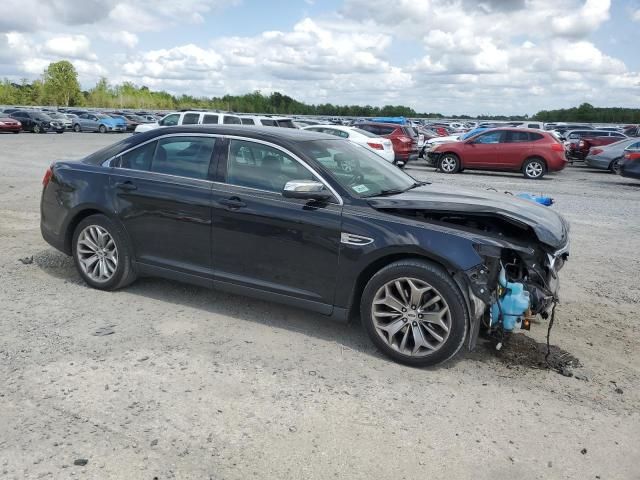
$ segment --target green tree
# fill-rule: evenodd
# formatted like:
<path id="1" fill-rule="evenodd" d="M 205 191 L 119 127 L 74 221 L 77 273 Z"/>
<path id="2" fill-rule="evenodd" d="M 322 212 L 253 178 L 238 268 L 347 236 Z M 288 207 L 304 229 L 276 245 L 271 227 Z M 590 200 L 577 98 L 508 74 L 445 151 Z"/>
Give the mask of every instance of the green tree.
<path id="1" fill-rule="evenodd" d="M 79 102 L 82 97 L 78 80 L 78 75 L 76 70 L 72 63 L 66 60 L 63 60 L 58 62 L 50 63 L 44 74 L 44 86 L 47 97 L 53 100 L 57 105 L 68 106 Z"/>

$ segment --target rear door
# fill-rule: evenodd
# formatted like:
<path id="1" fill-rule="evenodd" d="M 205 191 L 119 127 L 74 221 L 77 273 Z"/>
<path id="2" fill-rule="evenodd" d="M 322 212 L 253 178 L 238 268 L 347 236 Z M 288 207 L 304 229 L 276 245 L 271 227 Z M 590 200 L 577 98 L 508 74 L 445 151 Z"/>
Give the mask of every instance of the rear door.
<path id="1" fill-rule="evenodd" d="M 508 130 L 506 133 L 505 143 L 500 146 L 499 166 L 513 170 L 519 170 L 523 164 L 524 160 L 528 157 L 532 149 L 531 138 L 531 134 L 526 131 Z"/>
<path id="2" fill-rule="evenodd" d="M 178 134 L 161 137 L 142 145 L 118 157 L 110 179 L 115 212 L 123 224 L 133 243 L 136 260 L 149 268 L 175 270 L 198 278 L 211 279 L 211 190 L 210 171 L 216 147 L 220 139 L 214 135 L 202 134 Z"/>

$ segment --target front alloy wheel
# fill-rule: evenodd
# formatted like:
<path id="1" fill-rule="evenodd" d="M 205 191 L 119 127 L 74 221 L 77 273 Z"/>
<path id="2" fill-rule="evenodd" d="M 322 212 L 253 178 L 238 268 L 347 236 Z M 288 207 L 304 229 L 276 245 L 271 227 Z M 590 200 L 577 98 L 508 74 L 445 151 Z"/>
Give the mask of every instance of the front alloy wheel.
<path id="1" fill-rule="evenodd" d="M 459 160 L 457 156 L 452 154 L 445 154 L 441 159 L 439 163 L 439 168 L 443 173 L 452 174 L 457 172 L 460 168 L 460 164 Z"/>
<path id="2" fill-rule="evenodd" d="M 440 292 L 424 281 L 414 278 L 402 277 L 386 283 L 379 288 L 374 298 L 372 315 L 376 332 L 385 343 L 402 354 L 414 357 L 422 357 L 437 351 L 447 340 L 451 327 L 451 313 L 447 304 Z"/>
<path id="3" fill-rule="evenodd" d="M 468 317 L 465 300 L 458 287 L 447 271 L 436 265 L 420 259 L 406 259 L 388 265 L 373 276 L 363 291 L 360 308 L 363 325 L 373 343 L 385 354 L 398 362 L 413 366 L 428 366 L 443 362 L 453 357 L 462 348 L 468 327 Z"/>

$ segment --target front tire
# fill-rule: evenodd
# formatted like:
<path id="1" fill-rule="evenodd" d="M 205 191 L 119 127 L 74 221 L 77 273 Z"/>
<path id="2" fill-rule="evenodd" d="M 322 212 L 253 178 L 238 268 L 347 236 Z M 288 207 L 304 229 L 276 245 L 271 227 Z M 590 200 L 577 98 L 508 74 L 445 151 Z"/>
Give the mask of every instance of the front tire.
<path id="1" fill-rule="evenodd" d="M 541 159 L 537 158 L 531 158 L 525 162 L 522 168 L 522 172 L 525 178 L 534 180 L 541 179 L 545 175 L 547 170 L 545 162 Z"/>
<path id="2" fill-rule="evenodd" d="M 73 127 L 73 131 L 77 133 L 80 133 L 81 132 L 81 128 L 79 124 L 75 124 Z"/>
<path id="3" fill-rule="evenodd" d="M 454 154 L 444 154 L 440 159 L 438 164 L 438 168 L 441 172 L 449 174 L 453 174 L 459 172 L 461 166 L 459 157 Z"/>
<path id="4" fill-rule="evenodd" d="M 100 125 L 98 131 L 102 134 L 106 133 L 107 129 L 106 129 L 105 125 Z"/>
<path id="5" fill-rule="evenodd" d="M 467 335 L 468 317 L 465 301 L 461 293 L 449 274 L 437 265 L 425 261 L 408 259 L 392 263 L 375 274 L 365 287 L 360 305 L 362 322 L 372 342 L 385 354 L 397 362 L 416 367 L 429 366 L 444 362 L 456 355 L 461 348 Z"/>
<path id="6" fill-rule="evenodd" d="M 123 287 L 133 282 L 136 276 L 133 266 L 132 251 L 124 231 L 113 221 L 104 215 L 98 214 L 84 218 L 77 226 L 72 237 L 72 252 L 75 265 L 80 275 L 89 286 L 102 290 L 115 290 Z"/>

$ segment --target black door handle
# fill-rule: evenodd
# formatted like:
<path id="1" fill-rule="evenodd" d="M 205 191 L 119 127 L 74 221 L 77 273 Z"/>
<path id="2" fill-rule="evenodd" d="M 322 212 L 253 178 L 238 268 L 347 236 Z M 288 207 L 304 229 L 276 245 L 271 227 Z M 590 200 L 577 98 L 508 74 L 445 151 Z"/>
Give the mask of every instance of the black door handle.
<path id="1" fill-rule="evenodd" d="M 240 198 L 236 197 L 230 197 L 232 198 L 224 199 L 220 200 L 219 203 L 229 209 L 237 209 L 241 208 L 246 207 L 246 203 L 243 202 Z"/>
<path id="2" fill-rule="evenodd" d="M 119 190 L 130 191 L 137 190 L 137 186 L 131 182 L 130 181 L 126 181 L 124 182 L 119 182 L 115 184 L 116 188 L 121 189 Z"/>

